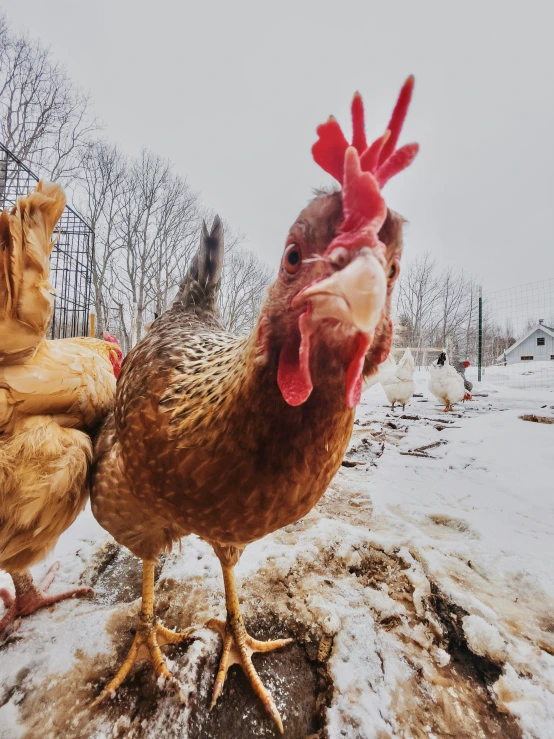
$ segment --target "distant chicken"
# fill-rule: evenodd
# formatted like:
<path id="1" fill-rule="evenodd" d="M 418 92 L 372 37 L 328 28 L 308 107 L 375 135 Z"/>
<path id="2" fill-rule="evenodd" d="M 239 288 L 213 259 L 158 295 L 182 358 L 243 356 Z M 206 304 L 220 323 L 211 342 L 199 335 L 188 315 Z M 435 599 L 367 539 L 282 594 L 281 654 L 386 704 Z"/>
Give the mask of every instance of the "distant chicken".
<path id="1" fill-rule="evenodd" d="M 90 588 L 78 588 L 51 596 L 44 594 L 54 578 L 58 564 L 54 565 L 37 589 L 28 569 L 43 559 L 84 507 L 89 493 L 88 476 L 92 453 L 92 441 L 86 431 L 93 430 L 112 408 L 122 353 L 113 336 L 107 341 L 90 338 L 46 340 L 45 336 L 52 313 L 52 289 L 48 282 L 52 232 L 65 205 L 65 197 L 60 187 L 39 183 L 35 192 L 20 200 L 11 211 L 0 214 L 0 422 L 0 568 L 10 573 L 15 587 L 15 597 L 6 589 L 0 590 L 0 596 L 7 610 L 0 620 L 0 638 L 19 615 L 30 614 L 39 608 L 80 593 L 88 592 Z"/>
<path id="2" fill-rule="evenodd" d="M 413 378 L 415 367 L 414 359 L 409 348 L 405 351 L 398 365 L 387 373 L 380 374 L 380 381 L 388 400 L 391 404 L 393 410 L 396 403 L 401 404 L 404 412 L 405 406 L 412 397 L 414 392 L 415 386 Z"/>
<path id="3" fill-rule="evenodd" d="M 471 399 L 464 386 L 464 379 L 449 362 L 446 352 L 441 352 L 437 360 L 430 367 L 430 378 L 428 387 L 432 394 L 441 402 L 445 404 L 444 412 L 450 412 L 454 404 L 462 401 Z"/>
<path id="4" fill-rule="evenodd" d="M 467 393 L 471 393 L 473 388 L 473 384 L 466 378 L 465 373 L 466 369 L 470 366 L 470 362 L 467 360 L 463 361 L 459 361 L 454 363 L 454 367 L 463 378 L 464 380 L 464 386 L 467 392 Z"/>
<path id="5" fill-rule="evenodd" d="M 388 354 L 392 337 L 390 310 L 392 289 L 400 268 L 402 219 L 387 209 L 379 188 L 414 160 L 417 144 L 395 149 L 414 85 L 411 77 L 404 87 L 386 133 L 370 146 L 366 143 L 361 98 L 356 94 L 353 104 L 354 145 L 350 147 L 334 118 L 318 128 L 319 139 L 313 148 L 314 160 L 342 184 L 342 191 L 319 195 L 301 212 L 287 235 L 279 272 L 250 337 L 237 337 L 225 332 L 218 317 L 217 300 L 223 265 L 223 228 L 217 217 L 209 233 L 204 225 L 198 251 L 170 309 L 153 322 L 146 336 L 127 356 L 119 379 L 114 413 L 105 423 L 96 443 L 91 499 L 94 516 L 116 539 L 143 560 L 142 608 L 136 634 L 126 660 L 97 700 L 113 695 L 137 661 L 148 655 L 160 680 L 172 680 L 159 647 L 186 640 L 189 631 L 177 635 L 157 622 L 154 607 L 154 566 L 159 554 L 191 532 L 211 543 L 222 565 L 227 614 L 226 621 L 211 620 L 208 625 L 222 634 L 223 650 L 212 696 L 212 708 L 221 694 L 229 667 L 237 662 L 281 731 L 283 725 L 271 696 L 261 682 L 251 659 L 255 652 L 269 652 L 287 645 L 291 639 L 262 642 L 248 635 L 242 618 L 233 570 L 245 546 L 306 515 L 320 499 L 340 465 L 349 441 L 364 376 L 372 375 Z"/>
<path id="6" fill-rule="evenodd" d="M 382 364 L 378 366 L 377 371 L 372 375 L 368 377 L 364 377 L 363 384 L 363 391 L 367 390 L 380 382 L 382 378 L 392 372 L 396 367 L 396 363 L 392 351 Z"/>

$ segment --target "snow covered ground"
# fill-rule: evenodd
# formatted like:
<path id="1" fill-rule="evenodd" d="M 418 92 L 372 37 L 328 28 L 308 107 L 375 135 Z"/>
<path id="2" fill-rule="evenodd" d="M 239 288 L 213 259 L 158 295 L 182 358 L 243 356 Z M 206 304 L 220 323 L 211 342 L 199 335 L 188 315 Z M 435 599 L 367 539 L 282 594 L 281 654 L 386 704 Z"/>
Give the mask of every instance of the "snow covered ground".
<path id="1" fill-rule="evenodd" d="M 529 413 L 554 419 L 554 390 L 529 390 L 495 384 L 490 374 L 473 392 L 480 397 L 445 415 L 427 391 L 427 373 L 418 374 L 416 396 L 404 411 L 390 412 L 379 384 L 362 396 L 349 455 L 322 501 L 305 519 L 247 548 L 236 570 L 247 625 L 256 636 L 293 635 L 296 643 L 278 653 L 259 657 L 256 664 L 284 719 L 285 736 L 366 739 L 426 737 L 554 737 L 554 424 L 526 422 L 519 417 Z M 87 511 L 60 540 L 54 556 L 63 563 L 54 590 L 78 582 L 94 585 L 96 597 L 66 602 L 27 618 L 0 649 L 0 737 L 147 737 L 234 738 L 277 736 L 238 670 L 233 672 L 214 712 L 206 710 L 220 645 L 219 637 L 202 627 L 193 643 L 170 651 L 170 667 L 184 687 L 185 702 L 159 691 L 147 666 L 139 670 L 110 704 L 93 709 L 89 706 L 131 644 L 140 587 L 139 564 L 112 543 Z M 210 547 L 192 536 L 162 563 L 157 584 L 157 611 L 167 626 L 183 628 L 223 614 L 223 587 L 218 563 Z"/>
<path id="2" fill-rule="evenodd" d="M 486 384 L 508 388 L 517 389 L 545 390 L 554 387 L 554 360 L 545 360 L 541 361 L 525 361 L 503 366 L 491 366 L 483 368 L 483 380 Z M 478 372 L 477 367 L 470 367 L 466 372 L 468 379 L 473 382 L 477 381 Z"/>

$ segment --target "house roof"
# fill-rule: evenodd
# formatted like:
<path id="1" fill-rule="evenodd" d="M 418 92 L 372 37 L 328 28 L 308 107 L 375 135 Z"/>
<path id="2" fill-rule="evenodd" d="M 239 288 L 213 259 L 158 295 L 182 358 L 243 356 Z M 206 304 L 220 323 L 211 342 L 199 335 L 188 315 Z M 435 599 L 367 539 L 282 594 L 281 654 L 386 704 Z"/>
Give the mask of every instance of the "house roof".
<path id="1" fill-rule="evenodd" d="M 542 330 L 547 334 L 554 338 L 554 329 L 547 326 L 543 324 L 538 324 L 533 328 L 510 347 L 503 352 L 497 360 L 497 361 L 501 361 L 504 356 L 511 352 L 515 349 L 528 338 L 534 334 L 538 330 Z"/>

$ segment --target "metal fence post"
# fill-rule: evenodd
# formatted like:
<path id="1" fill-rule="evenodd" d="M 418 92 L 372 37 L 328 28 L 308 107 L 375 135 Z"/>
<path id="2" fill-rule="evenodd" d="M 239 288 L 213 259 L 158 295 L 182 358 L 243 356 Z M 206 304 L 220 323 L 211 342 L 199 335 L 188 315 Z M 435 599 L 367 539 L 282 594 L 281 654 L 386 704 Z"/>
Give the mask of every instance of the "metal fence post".
<path id="1" fill-rule="evenodd" d="M 477 363 L 477 382 L 481 382 L 481 369 L 483 365 L 483 287 L 479 284 L 479 345 Z"/>

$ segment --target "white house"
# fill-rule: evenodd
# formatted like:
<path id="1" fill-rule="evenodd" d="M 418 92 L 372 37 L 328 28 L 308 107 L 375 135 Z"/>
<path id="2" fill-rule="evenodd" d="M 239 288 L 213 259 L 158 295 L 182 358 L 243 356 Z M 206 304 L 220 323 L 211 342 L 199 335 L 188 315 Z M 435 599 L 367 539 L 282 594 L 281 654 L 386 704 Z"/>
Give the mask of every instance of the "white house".
<path id="1" fill-rule="evenodd" d="M 536 327 L 532 329 L 504 352 L 496 361 L 511 364 L 527 361 L 546 361 L 550 360 L 554 361 L 554 329 L 545 325 L 543 320 L 541 319 Z"/>

